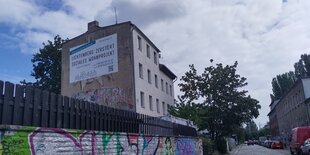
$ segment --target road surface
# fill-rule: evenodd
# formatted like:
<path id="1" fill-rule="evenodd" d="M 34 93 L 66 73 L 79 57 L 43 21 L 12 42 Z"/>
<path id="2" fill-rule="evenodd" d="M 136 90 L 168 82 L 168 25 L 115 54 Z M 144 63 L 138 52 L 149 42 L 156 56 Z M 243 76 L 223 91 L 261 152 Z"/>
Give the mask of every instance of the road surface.
<path id="1" fill-rule="evenodd" d="M 231 155 L 290 155 L 290 154 L 289 150 L 281 149 L 270 149 L 262 146 L 256 145 L 249 145 L 242 144 L 233 150 L 230 154 Z"/>

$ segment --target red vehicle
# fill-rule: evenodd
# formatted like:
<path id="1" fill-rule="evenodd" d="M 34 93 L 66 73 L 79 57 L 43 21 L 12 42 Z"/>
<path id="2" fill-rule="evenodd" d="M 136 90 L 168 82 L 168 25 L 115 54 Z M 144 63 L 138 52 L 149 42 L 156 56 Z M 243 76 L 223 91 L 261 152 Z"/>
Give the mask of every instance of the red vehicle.
<path id="1" fill-rule="evenodd" d="M 284 147 L 282 142 L 278 141 L 272 141 L 271 148 L 274 149 L 283 149 Z"/>
<path id="2" fill-rule="evenodd" d="M 309 138 L 310 138 L 310 126 L 308 127 L 298 127 L 294 128 L 291 130 L 290 141 L 290 151 L 292 155 L 294 155 L 296 153 L 297 155 L 301 155 L 302 154 L 300 146 L 303 145 L 305 140 Z"/>

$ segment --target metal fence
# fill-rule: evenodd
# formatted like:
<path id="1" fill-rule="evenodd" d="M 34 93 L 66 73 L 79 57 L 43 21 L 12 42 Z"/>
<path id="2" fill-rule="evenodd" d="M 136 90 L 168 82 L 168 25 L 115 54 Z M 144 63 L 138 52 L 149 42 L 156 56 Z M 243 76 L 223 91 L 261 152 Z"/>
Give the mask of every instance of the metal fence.
<path id="1" fill-rule="evenodd" d="M 30 86 L 15 85 L 9 82 L 0 81 L 0 124 L 29 126 L 59 128 L 92 130 L 136 133 L 151 134 L 165 136 L 181 135 L 188 136 L 196 136 L 196 129 L 186 126 L 177 124 L 157 118 L 133 112 L 104 106 L 59 95 L 48 91 L 44 91 Z"/>

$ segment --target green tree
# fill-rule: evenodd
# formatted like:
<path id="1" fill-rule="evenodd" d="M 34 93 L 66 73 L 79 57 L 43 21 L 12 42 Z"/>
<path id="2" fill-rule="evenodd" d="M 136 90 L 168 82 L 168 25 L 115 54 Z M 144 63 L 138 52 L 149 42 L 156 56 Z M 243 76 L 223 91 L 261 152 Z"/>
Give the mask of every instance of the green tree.
<path id="1" fill-rule="evenodd" d="M 310 76 L 310 55 L 304 54 L 302 54 L 299 61 L 294 64 L 295 72 L 296 77 L 298 78 L 307 77 L 305 76 Z"/>
<path id="2" fill-rule="evenodd" d="M 272 82 L 272 94 L 270 94 L 272 102 L 273 101 L 274 101 L 281 98 L 285 93 L 289 91 L 294 84 L 297 79 L 296 78 L 294 72 L 291 71 L 286 73 L 278 75 L 274 78 L 273 77 L 271 84 Z"/>
<path id="3" fill-rule="evenodd" d="M 38 88 L 48 90 L 55 93 L 59 94 L 61 89 L 61 57 L 62 45 L 66 40 L 60 39 L 62 38 L 58 35 L 54 37 L 54 41 L 53 42 L 49 40 L 48 40 L 47 44 L 43 43 L 43 48 L 38 50 L 40 51 L 32 56 L 34 57 L 31 60 L 33 64 L 33 70 L 31 74 L 31 76 L 35 77 L 36 81 L 36 82 L 32 83 L 24 81 L 21 81 L 22 84 L 27 85 L 32 85 Z"/>
<path id="4" fill-rule="evenodd" d="M 204 71 L 201 75 L 198 75 L 194 65 L 190 65 L 190 70 L 181 77 L 180 90 L 185 93 L 181 97 L 189 102 L 193 102 L 200 105 L 201 111 L 200 115 L 203 123 L 199 124 L 200 130 L 208 129 L 211 139 L 214 140 L 220 139 L 220 137 L 231 135 L 235 129 L 241 126 L 241 124 L 249 121 L 253 118 L 258 116 L 260 107 L 257 100 L 246 94 L 249 92 L 241 88 L 247 85 L 246 78 L 242 77 L 236 73 L 237 61 L 231 66 L 228 65 L 224 66 L 220 63 L 213 66 L 206 67 Z"/>
<path id="5" fill-rule="evenodd" d="M 262 136 L 266 136 L 271 135 L 271 131 L 269 126 L 269 122 L 268 121 L 264 127 L 259 129 L 258 133 L 259 137 Z"/>
<path id="6" fill-rule="evenodd" d="M 186 119 L 193 121 L 196 125 L 200 126 L 200 125 L 202 122 L 202 118 L 201 113 L 202 113 L 201 109 L 201 105 L 197 104 L 196 104 L 193 102 L 185 101 L 187 100 L 183 99 L 179 96 L 178 97 L 178 101 L 175 102 L 175 107 L 170 107 L 169 109 L 169 113 L 174 116 Z"/>
<path id="7" fill-rule="evenodd" d="M 258 128 L 256 124 L 252 119 L 250 122 L 246 123 L 245 132 L 246 130 L 246 135 L 248 139 L 258 139 Z"/>

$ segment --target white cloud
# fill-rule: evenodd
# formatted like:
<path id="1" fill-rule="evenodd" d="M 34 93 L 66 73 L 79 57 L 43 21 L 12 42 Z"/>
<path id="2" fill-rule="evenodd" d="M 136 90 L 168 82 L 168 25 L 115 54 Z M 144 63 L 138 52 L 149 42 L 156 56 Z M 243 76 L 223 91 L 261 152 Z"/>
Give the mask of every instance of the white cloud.
<path id="1" fill-rule="evenodd" d="M 17 37 L 20 42 L 21 51 L 26 52 L 38 50 L 42 43 L 52 39 L 57 34 L 65 38 L 71 38 L 85 32 L 87 28 L 87 23 L 95 19 L 100 21 L 100 25 L 107 25 L 114 24 L 114 7 L 116 7 L 119 22 L 131 20 L 162 50 L 163 62 L 180 77 L 188 70 L 188 65 L 194 63 L 200 72 L 205 67 L 210 65 L 209 59 L 214 59 L 216 63 L 232 64 L 236 59 L 239 63 L 238 68 L 239 74 L 248 78 L 249 84 L 246 88 L 253 97 L 257 98 L 262 106 L 261 115 L 258 121 L 262 123 L 266 123 L 269 110 L 271 87 L 271 79 L 275 76 L 293 69 L 293 63 L 299 59 L 300 54 L 308 52 L 310 45 L 310 23 L 309 14 L 310 0 L 287 0 L 286 4 L 279 0 L 274 1 L 268 0 L 202 0 L 188 1 L 184 0 L 150 1 L 135 0 L 127 1 L 123 0 L 115 1 L 84 0 L 80 1 L 63 0 L 63 5 L 56 10 L 47 10 L 43 7 L 38 6 L 31 1 L 14 0 L 8 1 L 0 0 L 0 23 L 7 23 L 12 24 L 12 33 L 18 33 Z M 15 27 L 22 27 L 22 31 Z"/>
<path id="2" fill-rule="evenodd" d="M 6 1 L 4 0 L 0 0 L 0 23 L 9 23 L 21 25 L 26 24 L 30 21 L 33 16 L 34 15 L 39 13 L 39 11 L 36 7 L 35 8 L 31 2 L 22 0 L 12 0 Z"/>

